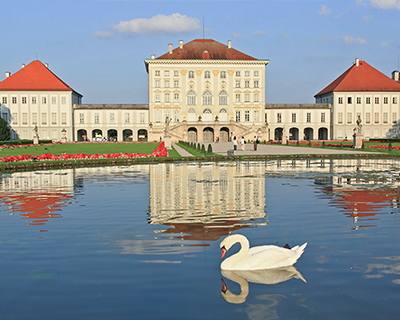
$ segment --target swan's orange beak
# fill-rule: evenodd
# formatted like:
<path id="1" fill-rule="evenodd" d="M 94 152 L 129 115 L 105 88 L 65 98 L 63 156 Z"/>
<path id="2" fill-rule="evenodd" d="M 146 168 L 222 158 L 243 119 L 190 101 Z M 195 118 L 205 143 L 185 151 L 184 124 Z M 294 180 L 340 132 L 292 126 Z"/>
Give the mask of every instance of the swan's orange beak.
<path id="1" fill-rule="evenodd" d="M 225 247 L 222 247 L 221 250 L 221 258 L 222 260 L 224 256 L 227 251 Z"/>
<path id="2" fill-rule="evenodd" d="M 221 277 L 222 285 L 222 290 L 221 290 L 224 294 L 227 290 L 227 286 L 225 284 L 223 279 Z"/>

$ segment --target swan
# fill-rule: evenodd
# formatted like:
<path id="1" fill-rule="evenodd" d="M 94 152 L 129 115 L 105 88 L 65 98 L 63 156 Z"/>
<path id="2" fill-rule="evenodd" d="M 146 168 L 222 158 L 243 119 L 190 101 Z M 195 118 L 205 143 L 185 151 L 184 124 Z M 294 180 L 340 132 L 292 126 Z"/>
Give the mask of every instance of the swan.
<path id="1" fill-rule="evenodd" d="M 253 247 L 251 249 L 248 240 L 245 236 L 238 234 L 227 236 L 220 244 L 220 247 L 222 252 L 221 259 L 223 259 L 227 251 L 236 243 L 241 243 L 241 250 L 237 253 L 225 259 L 221 264 L 221 270 L 258 270 L 284 267 L 293 265 L 299 259 L 308 243 L 305 243 L 301 246 L 296 246 L 292 248 L 284 247 L 280 247 L 273 245 L 268 245 Z"/>

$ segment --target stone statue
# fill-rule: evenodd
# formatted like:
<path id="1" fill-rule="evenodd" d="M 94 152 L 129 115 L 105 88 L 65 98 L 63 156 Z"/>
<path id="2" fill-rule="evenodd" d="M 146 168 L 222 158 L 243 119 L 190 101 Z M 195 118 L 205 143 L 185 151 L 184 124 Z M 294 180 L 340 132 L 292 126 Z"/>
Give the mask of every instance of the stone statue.
<path id="1" fill-rule="evenodd" d="M 39 138 L 38 132 L 38 128 L 36 124 L 33 130 L 34 134 L 34 138 Z"/>
<path id="2" fill-rule="evenodd" d="M 167 136 L 169 132 L 169 124 L 171 120 L 172 119 L 167 116 L 165 120 L 165 127 L 164 132 L 165 136 Z"/>
<path id="3" fill-rule="evenodd" d="M 362 127 L 360 115 L 358 115 L 358 117 L 356 121 L 357 126 L 354 130 L 356 134 L 362 134 Z"/>

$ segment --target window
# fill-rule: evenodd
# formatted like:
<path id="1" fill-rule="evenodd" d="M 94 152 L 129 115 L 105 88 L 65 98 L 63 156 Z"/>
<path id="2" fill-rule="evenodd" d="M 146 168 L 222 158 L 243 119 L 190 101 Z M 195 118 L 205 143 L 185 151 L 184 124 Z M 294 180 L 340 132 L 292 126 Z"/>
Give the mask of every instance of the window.
<path id="1" fill-rule="evenodd" d="M 297 114 L 296 113 L 292 113 L 292 123 L 295 123 L 297 119 Z"/>
<path id="2" fill-rule="evenodd" d="M 250 72 L 249 71 L 245 71 L 245 76 L 248 77 L 250 76 Z"/>
<path id="3" fill-rule="evenodd" d="M 160 80 L 155 80 L 155 87 L 158 88 L 160 87 Z"/>
<path id="4" fill-rule="evenodd" d="M 339 97 L 338 100 L 338 104 L 343 104 L 343 97 Z"/>
<path id="5" fill-rule="evenodd" d="M 21 102 L 23 103 L 21 104 L 26 104 L 27 102 L 27 98 L 26 97 L 22 97 Z"/>
<path id="6" fill-rule="evenodd" d="M 2 97 L 2 104 L 7 104 L 7 97 Z"/>
<path id="7" fill-rule="evenodd" d="M 368 111 L 366 114 L 366 123 L 370 123 L 371 121 L 371 115 Z"/>
<path id="8" fill-rule="evenodd" d="M 189 71 L 188 74 L 188 78 L 193 79 L 194 77 L 194 71 Z"/>
<path id="9" fill-rule="evenodd" d="M 114 123 L 115 121 L 115 117 L 114 113 L 110 113 L 110 123 Z"/>
<path id="10" fill-rule="evenodd" d="M 56 104 L 56 97 L 52 97 L 51 100 L 51 104 Z"/>
<path id="11" fill-rule="evenodd" d="M 160 71 L 159 70 L 155 70 L 155 76 L 160 76 Z"/>
<path id="12" fill-rule="evenodd" d="M 221 71 L 220 74 L 220 78 L 222 79 L 226 79 L 226 71 Z"/>
<path id="13" fill-rule="evenodd" d="M 239 103 L 241 99 L 240 95 L 241 97 L 240 92 L 239 94 L 235 94 L 235 102 Z"/>
<path id="14" fill-rule="evenodd" d="M 388 114 L 389 113 L 385 112 L 383 114 L 383 123 L 387 124 L 388 122 Z"/>
<path id="15" fill-rule="evenodd" d="M 348 97 L 347 100 L 347 102 L 348 104 L 352 104 L 352 97 Z"/>
<path id="16" fill-rule="evenodd" d="M 246 80 L 245 83 L 245 88 L 249 88 L 250 86 L 250 84 L 248 80 Z"/>
<path id="17" fill-rule="evenodd" d="M 203 105 L 211 105 L 212 103 L 212 94 L 208 91 L 206 91 L 203 95 Z"/>
<path id="18" fill-rule="evenodd" d="M 52 139 L 56 139 L 57 137 L 57 130 L 52 130 Z"/>
<path id="19" fill-rule="evenodd" d="M 254 82 L 254 87 L 257 88 L 259 87 L 259 82 L 260 81 L 256 80 Z"/>
<path id="20" fill-rule="evenodd" d="M 18 124 L 18 114 L 16 113 L 12 113 L 12 121 L 14 124 Z"/>
<path id="21" fill-rule="evenodd" d="M 343 129 L 339 129 L 338 128 L 337 133 L 338 138 L 343 138 Z"/>
<path id="22" fill-rule="evenodd" d="M 254 76 L 258 77 L 259 75 L 259 71 L 254 71 Z"/>
<path id="23" fill-rule="evenodd" d="M 388 97 L 384 97 L 383 102 L 384 104 L 388 104 L 388 99 L 389 101 Z"/>
<path id="24" fill-rule="evenodd" d="M 161 96 L 160 93 L 156 93 L 155 96 L 155 102 L 160 102 L 161 98 L 159 97 Z"/>
<path id="25" fill-rule="evenodd" d="M 61 104 L 66 104 L 66 97 L 61 97 Z"/>
<path id="26" fill-rule="evenodd" d="M 338 114 L 338 123 L 341 124 L 343 123 L 343 114 L 344 113 L 340 112 Z"/>
<path id="27" fill-rule="evenodd" d="M 179 101 L 179 93 L 174 93 L 174 101 Z"/>
<path id="28" fill-rule="evenodd" d="M 174 80 L 174 86 L 175 88 L 179 87 L 179 80 Z"/>
<path id="29" fill-rule="evenodd" d="M 325 113 L 321 113 L 321 123 L 325 123 L 326 120 Z"/>
<path id="30" fill-rule="evenodd" d="M 277 123 L 281 123 L 282 121 L 282 114 L 281 113 L 277 113 Z"/>
<path id="31" fill-rule="evenodd" d="M 239 77 L 240 77 L 241 73 L 240 71 L 236 71 L 236 76 Z"/>
<path id="32" fill-rule="evenodd" d="M 46 104 L 47 102 L 47 101 L 46 97 L 42 97 L 42 104 Z"/>
<path id="33" fill-rule="evenodd" d="M 375 104 L 379 104 L 379 97 L 375 97 L 374 102 L 375 100 Z"/>
<path id="34" fill-rule="evenodd" d="M 219 105 L 227 105 L 227 95 L 226 91 L 221 91 L 219 95 Z"/>
<path id="35" fill-rule="evenodd" d="M 371 99 L 372 98 L 368 97 L 366 99 L 366 104 L 370 104 L 371 103 Z"/>
<path id="36" fill-rule="evenodd" d="M 180 112 L 177 110 L 175 110 L 174 113 L 174 120 L 175 122 L 179 122 L 179 116 Z"/>
<path id="37" fill-rule="evenodd" d="M 51 123 L 52 125 L 56 125 L 57 123 L 57 114 L 55 113 L 51 113 Z"/>
<path id="38" fill-rule="evenodd" d="M 80 113 L 79 116 L 79 122 L 80 124 L 84 124 L 84 113 Z"/>
<path id="39" fill-rule="evenodd" d="M 165 70 L 164 73 L 165 76 L 169 76 L 169 70 Z"/>
<path id="40" fill-rule="evenodd" d="M 47 113 L 41 113 L 41 124 L 43 125 L 47 125 Z"/>
<path id="41" fill-rule="evenodd" d="M 145 113 L 140 113 L 139 117 L 140 123 L 145 123 Z"/>
<path id="42" fill-rule="evenodd" d="M 374 123 L 379 123 L 379 113 L 377 112 L 375 113 L 374 114 Z"/>
<path id="43" fill-rule="evenodd" d="M 307 113 L 307 117 L 306 115 L 307 119 L 307 122 L 310 123 L 311 121 L 311 113 Z"/>
<path id="44" fill-rule="evenodd" d="M 32 113 L 32 124 L 37 125 L 38 121 L 38 114 L 36 113 Z"/>
<path id="45" fill-rule="evenodd" d="M 259 111 L 254 111 L 253 114 L 254 122 L 259 122 Z"/>
<path id="46" fill-rule="evenodd" d="M 348 112 L 350 113 L 347 113 L 347 123 L 350 124 L 352 123 L 352 113 Z"/>
<path id="47" fill-rule="evenodd" d="M 170 94 L 169 93 L 165 93 L 165 102 L 168 102 L 166 103 L 170 102 Z"/>
<path id="48" fill-rule="evenodd" d="M 397 104 L 397 97 L 393 97 L 393 104 Z"/>
<path id="49" fill-rule="evenodd" d="M 196 96 L 194 92 L 192 91 L 190 91 L 187 96 L 187 104 L 190 105 L 195 105 L 196 103 Z"/>
<path id="50" fill-rule="evenodd" d="M 130 123 L 130 113 L 125 113 L 125 123 Z"/>
<path id="51" fill-rule="evenodd" d="M 37 98 L 36 97 L 32 97 L 32 104 L 36 104 L 37 102 Z"/>
<path id="52" fill-rule="evenodd" d="M 16 104 L 17 102 L 17 97 L 12 97 L 12 104 Z"/>
<path id="53" fill-rule="evenodd" d="M 245 94 L 245 102 L 250 102 L 250 94 Z"/>
<path id="54" fill-rule="evenodd" d="M 179 71 L 175 70 L 174 73 L 174 75 L 175 77 L 179 76 Z"/>
<path id="55" fill-rule="evenodd" d="M 249 122 L 250 120 L 250 111 L 246 110 L 245 113 L 245 122 Z"/>
<path id="56" fill-rule="evenodd" d="M 394 112 L 392 114 L 392 123 L 396 123 L 397 121 L 397 114 L 398 113 Z"/>
<path id="57" fill-rule="evenodd" d="M 165 87 L 168 88 L 169 88 L 169 80 L 165 80 Z"/>
<path id="58" fill-rule="evenodd" d="M 156 122 L 159 122 L 157 123 L 161 122 L 161 111 L 160 110 L 156 110 Z"/>
<path id="59" fill-rule="evenodd" d="M 235 84 L 236 88 L 240 88 L 240 81 L 236 81 L 236 86 Z"/>
<path id="60" fill-rule="evenodd" d="M 25 124 L 26 126 L 27 122 L 27 113 L 22 113 L 22 124 Z"/>
<path id="61" fill-rule="evenodd" d="M 241 118 L 240 120 L 241 116 L 241 112 L 240 111 L 236 111 L 236 122 L 240 122 Z"/>
<path id="62" fill-rule="evenodd" d="M 204 76 L 205 79 L 207 79 L 211 78 L 210 73 L 210 71 L 205 71 Z"/>
<path id="63" fill-rule="evenodd" d="M 67 124 L 67 113 L 62 113 L 61 116 L 61 122 L 63 125 Z"/>
<path id="64" fill-rule="evenodd" d="M 357 97 L 356 100 L 357 104 L 361 104 L 361 97 Z"/>
<path id="65" fill-rule="evenodd" d="M 254 95 L 254 102 L 259 102 L 260 98 L 259 99 L 259 95 L 260 94 L 256 93 Z"/>
<path id="66" fill-rule="evenodd" d="M 94 122 L 95 124 L 99 124 L 99 113 L 95 113 L 94 116 Z"/>

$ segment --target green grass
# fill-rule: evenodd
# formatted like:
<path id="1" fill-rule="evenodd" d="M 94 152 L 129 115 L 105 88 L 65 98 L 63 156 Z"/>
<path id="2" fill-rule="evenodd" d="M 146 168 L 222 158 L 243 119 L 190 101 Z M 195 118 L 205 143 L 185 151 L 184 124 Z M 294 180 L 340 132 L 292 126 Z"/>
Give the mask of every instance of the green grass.
<path id="1" fill-rule="evenodd" d="M 196 149 L 189 147 L 186 145 L 182 143 L 177 143 L 181 148 L 187 151 L 193 155 L 195 157 L 204 157 L 204 152 L 197 150 L 197 147 Z M 206 152 L 206 157 L 223 157 L 220 155 Z"/>
<path id="2" fill-rule="evenodd" d="M 14 156 L 19 155 L 28 154 L 36 156 L 47 153 L 52 154 L 58 154 L 65 153 L 74 155 L 79 153 L 92 154 L 102 154 L 125 153 L 131 153 L 150 154 L 158 147 L 159 143 L 68 143 L 66 144 L 38 145 L 25 147 L 3 148 L 0 152 L 0 157 Z"/>

